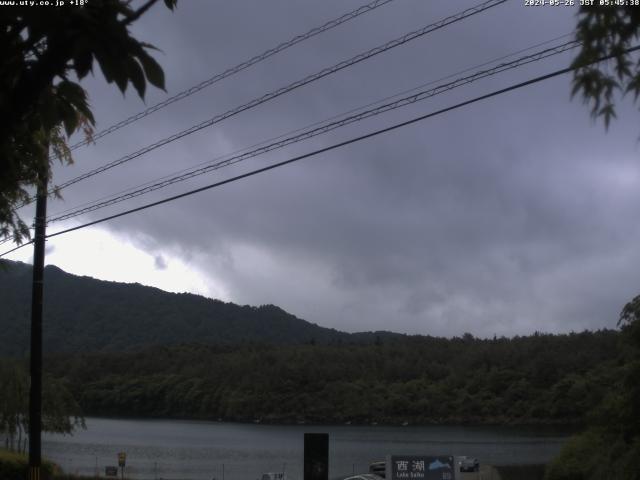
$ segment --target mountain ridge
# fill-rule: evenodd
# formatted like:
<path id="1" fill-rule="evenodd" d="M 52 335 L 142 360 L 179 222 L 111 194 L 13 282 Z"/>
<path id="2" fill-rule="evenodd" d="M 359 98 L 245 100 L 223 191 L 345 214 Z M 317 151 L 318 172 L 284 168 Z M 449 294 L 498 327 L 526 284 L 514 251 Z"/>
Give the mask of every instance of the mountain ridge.
<path id="1" fill-rule="evenodd" d="M 369 332 L 349 333 L 321 326 L 297 317 L 274 305 L 251 306 L 234 304 L 196 294 L 167 292 L 157 288 L 134 283 L 115 282 L 70 274 L 54 265 L 47 265 L 45 269 L 44 322 L 44 350 L 48 353 L 58 352 L 129 351 L 156 345 L 174 345 L 186 343 L 199 343 L 211 345 L 226 345 L 256 343 L 279 345 L 311 343 L 373 343 L 377 338 L 402 337 L 406 335 L 389 332 Z M 5 334 L 0 346 L 0 354 L 18 356 L 27 354 L 30 319 L 32 265 L 5 260 L 0 262 L 0 303 L 3 307 L 0 316 L 0 328 Z"/>

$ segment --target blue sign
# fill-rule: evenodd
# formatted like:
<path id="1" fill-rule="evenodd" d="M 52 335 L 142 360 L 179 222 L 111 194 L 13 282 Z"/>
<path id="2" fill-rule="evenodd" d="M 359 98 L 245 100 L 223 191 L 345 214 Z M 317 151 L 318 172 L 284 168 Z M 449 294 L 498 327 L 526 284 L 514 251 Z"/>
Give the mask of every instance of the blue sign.
<path id="1" fill-rule="evenodd" d="M 391 478 L 388 480 L 454 480 L 454 456 L 391 456 Z"/>

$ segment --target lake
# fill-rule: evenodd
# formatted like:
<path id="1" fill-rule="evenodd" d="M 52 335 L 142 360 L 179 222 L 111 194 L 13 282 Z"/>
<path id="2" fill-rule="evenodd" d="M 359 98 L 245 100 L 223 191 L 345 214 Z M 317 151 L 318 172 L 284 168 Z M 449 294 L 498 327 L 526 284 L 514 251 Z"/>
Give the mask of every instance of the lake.
<path id="1" fill-rule="evenodd" d="M 365 472 L 370 462 L 384 459 L 387 454 L 462 455 L 477 457 L 481 463 L 504 464 L 546 463 L 556 455 L 567 438 L 568 431 L 544 428 L 432 426 L 333 426 L 240 424 L 202 421 L 146 420 L 87 418 L 87 429 L 70 436 L 43 435 L 43 455 L 59 464 L 66 472 L 104 477 L 106 466 L 117 466 L 117 452 L 126 452 L 126 477 L 133 479 L 144 479 L 243 480 L 255 480 L 264 472 L 285 471 L 290 480 L 301 479 L 303 470 L 303 435 L 307 432 L 329 433 L 330 462 L 330 478 Z"/>

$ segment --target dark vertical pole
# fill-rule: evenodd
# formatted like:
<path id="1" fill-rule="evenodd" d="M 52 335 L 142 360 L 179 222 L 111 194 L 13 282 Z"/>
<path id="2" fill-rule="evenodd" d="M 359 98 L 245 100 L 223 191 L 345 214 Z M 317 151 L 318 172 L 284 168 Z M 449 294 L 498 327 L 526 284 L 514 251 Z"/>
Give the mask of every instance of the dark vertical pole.
<path id="1" fill-rule="evenodd" d="M 328 480 L 329 466 L 328 452 L 329 438 L 327 433 L 304 433 L 304 480 Z"/>
<path id="2" fill-rule="evenodd" d="M 29 480 L 40 480 L 41 454 L 41 418 L 42 396 L 42 327 L 43 305 L 43 282 L 45 247 L 46 223 L 47 181 L 38 186 L 36 207 L 33 272 L 31 327 L 30 366 L 30 391 L 29 414 Z"/>

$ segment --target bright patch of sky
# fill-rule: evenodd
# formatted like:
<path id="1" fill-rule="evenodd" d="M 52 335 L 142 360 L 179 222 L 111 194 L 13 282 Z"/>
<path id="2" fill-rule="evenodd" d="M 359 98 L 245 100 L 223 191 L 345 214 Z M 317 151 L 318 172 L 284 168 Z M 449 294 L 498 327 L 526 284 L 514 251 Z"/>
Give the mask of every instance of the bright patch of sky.
<path id="1" fill-rule="evenodd" d="M 96 277 L 102 280 L 130 283 L 140 283 L 176 293 L 188 292 L 225 300 L 228 295 L 222 283 L 216 281 L 215 276 L 202 274 L 194 264 L 183 259 L 169 251 L 147 251 L 140 242 L 136 242 L 101 228 L 92 227 L 59 237 L 48 239 L 46 247 L 46 264 L 55 265 L 65 271 L 76 275 Z M 17 260 L 32 264 L 33 250 L 30 246 L 19 250 L 6 257 L 10 260 Z"/>

